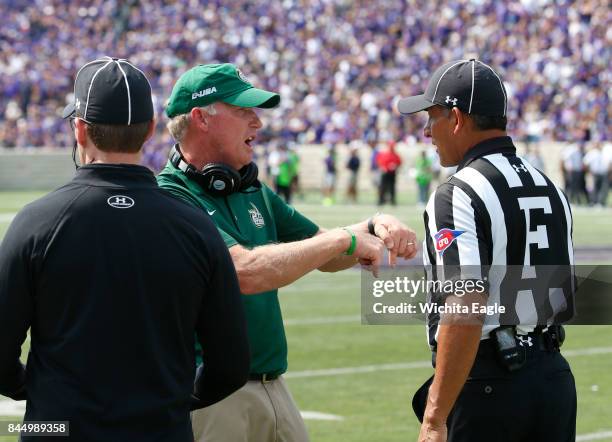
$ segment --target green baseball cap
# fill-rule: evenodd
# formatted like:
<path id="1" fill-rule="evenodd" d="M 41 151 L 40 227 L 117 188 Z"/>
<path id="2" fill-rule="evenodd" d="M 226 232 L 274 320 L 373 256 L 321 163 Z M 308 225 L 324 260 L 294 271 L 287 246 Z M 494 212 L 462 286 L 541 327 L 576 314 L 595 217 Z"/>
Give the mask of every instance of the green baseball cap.
<path id="1" fill-rule="evenodd" d="M 187 113 L 194 107 L 203 107 L 219 101 L 237 106 L 244 107 L 273 108 L 280 103 L 280 96 L 276 93 L 255 88 L 235 65 L 227 63 L 225 64 L 212 64 L 195 66 L 183 74 L 178 80 L 174 86 L 166 108 L 166 114 L 170 118 Z"/>

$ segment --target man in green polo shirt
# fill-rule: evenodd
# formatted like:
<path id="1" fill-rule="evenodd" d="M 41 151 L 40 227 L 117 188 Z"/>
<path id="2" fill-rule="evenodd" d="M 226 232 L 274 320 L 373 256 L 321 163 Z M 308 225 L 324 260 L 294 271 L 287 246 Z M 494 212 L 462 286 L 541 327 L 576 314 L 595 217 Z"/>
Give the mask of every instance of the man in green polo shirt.
<path id="1" fill-rule="evenodd" d="M 237 273 L 246 314 L 251 355 L 250 381 L 239 391 L 217 404 L 195 412 L 192 417 L 195 440 L 208 442 L 283 441 L 299 442 L 308 440 L 305 425 L 281 375 L 287 370 L 287 346 L 277 291 L 313 270 L 336 271 L 351 267 L 358 263 L 370 266 L 376 272 L 385 246 L 389 251 L 390 260 L 394 263 L 397 257 L 410 258 L 416 253 L 414 232 L 393 217 L 384 215 L 343 228 L 325 231 L 284 202 L 274 192 L 257 180 L 257 170 L 252 160 L 252 143 L 262 125 L 253 108 L 272 108 L 279 104 L 280 98 L 278 94 L 255 88 L 233 64 L 198 65 L 182 75 L 174 86 L 166 111 L 169 118 L 168 128 L 177 143 L 172 150 L 169 162 L 158 177 L 159 186 L 208 213 L 220 232 L 230 251 Z"/>

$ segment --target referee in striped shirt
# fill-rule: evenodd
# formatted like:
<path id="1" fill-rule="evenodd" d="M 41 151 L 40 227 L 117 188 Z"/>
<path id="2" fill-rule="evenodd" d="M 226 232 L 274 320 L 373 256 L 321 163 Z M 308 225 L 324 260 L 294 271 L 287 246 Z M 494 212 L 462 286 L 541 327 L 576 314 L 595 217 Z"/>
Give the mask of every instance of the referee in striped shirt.
<path id="1" fill-rule="evenodd" d="M 480 299 L 481 305 L 503 304 L 509 311 L 497 313 L 492 322 L 482 315 L 462 320 L 439 312 L 428 316 L 428 338 L 434 357 L 435 374 L 414 394 L 413 407 L 422 424 L 418 441 L 541 441 L 562 442 L 575 440 L 576 394 L 574 379 L 568 364 L 559 351 L 565 333 L 559 323 L 572 318 L 574 280 L 573 273 L 572 219 L 568 199 L 545 175 L 516 154 L 516 149 L 506 131 L 507 94 L 500 76 L 489 66 L 471 58 L 447 63 L 435 71 L 424 94 L 401 99 L 397 106 L 404 116 L 426 110 L 429 118 L 423 132 L 437 148 L 442 166 L 457 166 L 457 172 L 438 188 L 429 200 L 424 217 L 426 231 L 423 252 L 428 279 L 440 281 L 456 278 L 455 268 L 459 268 L 462 279 L 489 277 L 486 288 L 470 299 Z M 560 279 L 559 288 L 545 287 L 545 296 L 536 297 L 538 266 L 565 266 L 570 277 Z M 512 266 L 521 266 L 523 291 L 514 290 L 514 298 L 508 298 Z M 493 275 L 493 268 L 505 269 L 500 276 Z M 458 296 L 450 296 L 444 302 L 457 301 Z"/>

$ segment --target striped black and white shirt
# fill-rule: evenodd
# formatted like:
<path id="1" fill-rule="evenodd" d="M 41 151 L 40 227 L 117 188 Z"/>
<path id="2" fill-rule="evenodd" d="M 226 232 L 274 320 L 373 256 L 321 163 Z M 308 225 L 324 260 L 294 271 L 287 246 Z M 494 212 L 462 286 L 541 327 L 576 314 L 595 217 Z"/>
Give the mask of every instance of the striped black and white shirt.
<path id="1" fill-rule="evenodd" d="M 574 280 L 572 275 L 564 280 L 563 287 L 546 289 L 544 296 L 534 296 L 537 279 L 536 266 L 564 266 L 570 272 L 574 262 L 572 238 L 572 216 L 567 197 L 545 175 L 516 154 L 516 150 L 510 137 L 498 137 L 481 142 L 469 150 L 459 165 L 456 173 L 438 187 L 428 202 L 424 216 L 426 232 L 423 248 L 424 262 L 428 279 L 442 281 L 450 276 L 443 274 L 459 267 L 464 279 L 486 279 L 488 284 L 488 305 L 499 304 L 506 306 L 506 313 L 486 317 L 481 339 L 487 339 L 491 330 L 502 324 L 517 324 L 517 333 L 527 333 L 533 330 L 535 324 L 549 324 L 569 319 L 573 311 Z M 439 316 L 433 312 L 427 319 L 429 344 L 435 348 L 438 329 Z M 521 269 L 522 290 L 515 290 L 516 273 L 514 265 Z"/>

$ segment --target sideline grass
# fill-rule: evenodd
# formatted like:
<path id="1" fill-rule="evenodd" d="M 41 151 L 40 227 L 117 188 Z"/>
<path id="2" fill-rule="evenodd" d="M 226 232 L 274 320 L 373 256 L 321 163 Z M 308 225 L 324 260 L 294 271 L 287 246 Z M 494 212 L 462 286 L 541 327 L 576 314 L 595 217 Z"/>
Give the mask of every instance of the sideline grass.
<path id="1" fill-rule="evenodd" d="M 412 395 L 418 386 L 431 375 L 432 370 L 418 368 L 311 378 L 288 378 L 290 387 L 301 409 L 312 410 L 339 415 L 345 418 L 342 422 L 306 421 L 313 441 L 335 442 L 342 440 L 354 442 L 379 441 L 389 442 L 415 440 L 418 433 L 418 423 L 411 409 Z M 357 321 L 350 323 L 288 326 L 287 331 L 289 346 L 289 371 L 295 371 L 429 360 L 430 356 L 425 341 L 425 332 L 423 326 L 363 326 Z M 355 275 L 325 275 L 314 273 L 296 283 L 293 291 L 284 294 L 281 289 L 281 301 L 285 318 L 292 319 L 322 316 L 324 311 L 333 316 L 359 314 L 359 278 Z M 570 358 L 576 380 L 579 401 L 578 432 L 583 434 L 612 428 L 612 353 L 593 356 L 583 356 Z M 611 346 L 612 327 L 569 326 L 564 350 Z M 322 290 L 311 290 L 310 286 L 329 287 Z"/>
<path id="2" fill-rule="evenodd" d="M 394 207 L 390 206 L 384 206 L 380 208 L 374 204 L 375 199 L 373 193 L 367 193 L 362 196 L 361 203 L 356 205 L 341 203 L 329 207 L 320 205 L 320 194 L 311 192 L 306 194 L 303 201 L 296 201 L 296 208 L 324 227 L 332 227 L 349 223 L 359 219 L 363 219 L 380 210 L 394 215 L 413 228 L 416 232 L 420 241 L 423 237 L 423 208 L 413 205 L 414 195 L 410 193 L 401 193 L 398 197 L 398 205 Z M 575 246 L 612 246 L 612 208 L 598 209 L 583 207 L 573 208 L 574 226 L 573 238 Z M 24 192 L 12 191 L 10 192 L 0 192 L 0 238 L 3 236 L 10 222 L 10 217 L 26 204 L 48 192 L 42 191 L 28 191 Z"/>
<path id="3" fill-rule="evenodd" d="M 418 423 L 411 410 L 411 399 L 414 391 L 431 373 L 431 369 L 419 368 L 311 378 L 288 378 L 292 392 L 301 409 L 341 415 L 344 421 L 306 421 L 313 442 L 361 442 L 382 441 L 387 442 L 415 440 L 418 430 Z M 429 354 L 425 341 L 424 326 L 363 326 L 356 320 L 351 322 L 287 326 L 290 372 L 309 370 L 428 360 Z M 314 272 L 280 292 L 285 320 L 360 315 L 359 271 L 350 270 L 336 274 Z M 578 416 L 578 433 L 583 434 L 612 429 L 612 353 L 570 358 L 576 380 L 579 401 Z M 575 213 L 575 246 L 612 244 L 612 212 L 577 209 Z M 296 208 L 324 227 L 332 227 L 354 222 L 376 212 L 377 208 L 371 204 L 324 207 L 318 204 L 297 202 Z M 574 326 L 568 328 L 564 350 L 611 346 L 612 326 L 593 327 Z M 0 216 L 13 213 L 43 192 L 0 192 Z M 411 206 L 401 205 L 395 208 L 386 207 L 385 211 L 396 215 L 413 227 L 422 239 L 421 210 Z M 0 224 L 0 238 L 9 222 L 2 220 Z M 15 437 L 0 437 L 0 442 L 14 442 Z"/>

